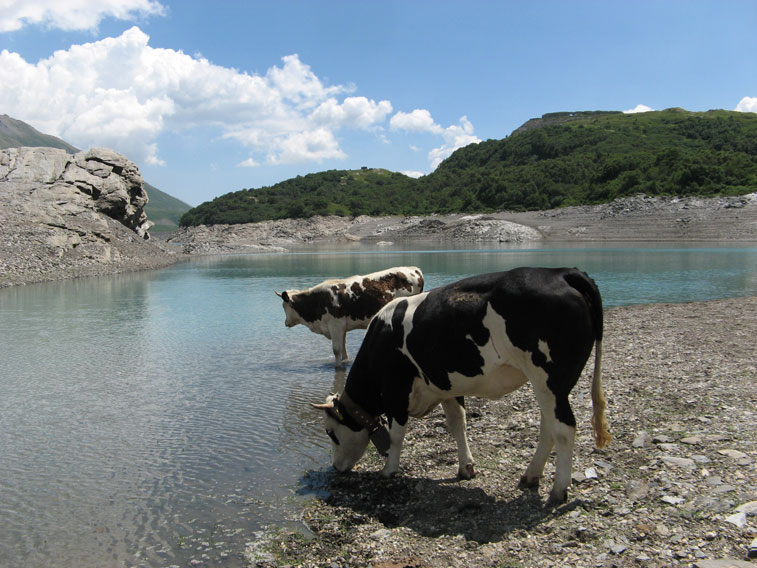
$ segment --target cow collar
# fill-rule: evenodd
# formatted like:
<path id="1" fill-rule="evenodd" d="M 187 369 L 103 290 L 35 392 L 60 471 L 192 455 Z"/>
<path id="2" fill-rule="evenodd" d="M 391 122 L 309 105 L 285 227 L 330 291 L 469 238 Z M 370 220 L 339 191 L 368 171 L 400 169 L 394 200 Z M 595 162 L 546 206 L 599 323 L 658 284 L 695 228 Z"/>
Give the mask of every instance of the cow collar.
<path id="1" fill-rule="evenodd" d="M 363 427 L 367 429 L 370 435 L 370 439 L 374 444 L 381 455 L 386 456 L 390 446 L 390 438 L 386 423 L 382 416 L 372 416 L 366 412 L 363 408 L 353 401 L 345 391 L 339 397 L 334 400 L 335 404 L 335 410 L 337 404 L 351 417 Z"/>

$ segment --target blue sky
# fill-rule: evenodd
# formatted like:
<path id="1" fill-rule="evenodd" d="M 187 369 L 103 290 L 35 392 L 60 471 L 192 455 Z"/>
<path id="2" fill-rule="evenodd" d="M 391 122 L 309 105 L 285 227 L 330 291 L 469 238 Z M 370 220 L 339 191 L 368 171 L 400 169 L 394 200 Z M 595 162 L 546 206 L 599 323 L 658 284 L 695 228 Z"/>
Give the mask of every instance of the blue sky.
<path id="1" fill-rule="evenodd" d="M 7 114 L 84 149 L 94 146 L 112 147 L 137 163 L 146 181 L 193 205 L 237 189 L 265 186 L 298 175 L 330 169 L 380 167 L 417 176 L 428 173 L 457 147 L 483 140 L 503 138 L 528 119 L 548 112 L 582 110 L 659 110 L 675 106 L 696 111 L 724 109 L 757 113 L 757 3 L 752 0 L 578 1 L 318 1 L 22 0 L 0 0 L 0 114 Z"/>

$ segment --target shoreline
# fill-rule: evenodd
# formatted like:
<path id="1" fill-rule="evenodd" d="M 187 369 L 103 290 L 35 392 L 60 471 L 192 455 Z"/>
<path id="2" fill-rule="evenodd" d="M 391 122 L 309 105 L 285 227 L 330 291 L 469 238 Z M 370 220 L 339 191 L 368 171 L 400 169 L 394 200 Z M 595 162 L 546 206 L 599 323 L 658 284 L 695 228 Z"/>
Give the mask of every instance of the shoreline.
<path id="1" fill-rule="evenodd" d="M 112 219 L 105 219 L 107 231 L 100 229 L 87 238 L 61 237 L 53 225 L 36 223 L 0 210 L 0 222 L 5 218 L 3 232 L 0 236 L 0 287 L 162 268 L 196 255 L 300 252 L 311 245 L 351 246 L 356 243 L 369 247 L 388 248 L 405 241 L 465 244 L 502 243 L 518 244 L 560 242 L 593 243 L 624 242 L 710 242 L 739 244 L 757 243 L 757 192 L 743 196 L 707 198 L 654 198 L 641 195 L 595 206 L 576 206 L 544 211 L 438 215 L 419 217 L 320 217 L 271 221 L 239 225 L 219 225 L 182 228 L 171 234 L 144 241 L 132 231 Z M 76 231 L 70 227 L 67 236 Z"/>
<path id="2" fill-rule="evenodd" d="M 466 399 L 469 439 L 479 475 L 470 481 L 455 480 L 456 451 L 439 408 L 424 419 L 410 421 L 398 476 L 388 481 L 377 475 L 383 461 L 372 450 L 351 474 L 311 473 L 314 489 L 321 483 L 329 496 L 310 498 L 299 519 L 305 530 L 270 527 L 249 544 L 246 554 L 249 565 L 261 568 L 286 565 L 309 567 L 372 566 L 376 568 L 470 566 L 748 566 L 757 535 L 757 388 L 753 338 L 757 336 L 757 296 L 699 302 L 615 307 L 605 310 L 603 373 L 612 442 L 600 451 L 593 447 L 590 423 L 590 360 L 571 398 L 578 425 L 572 483 L 566 504 L 554 510 L 543 508 L 555 465 L 549 460 L 540 492 L 520 491 L 515 487 L 534 450 L 538 433 L 538 409 L 528 386 L 498 400 Z M 730 564 L 707 563 L 726 558 Z"/>

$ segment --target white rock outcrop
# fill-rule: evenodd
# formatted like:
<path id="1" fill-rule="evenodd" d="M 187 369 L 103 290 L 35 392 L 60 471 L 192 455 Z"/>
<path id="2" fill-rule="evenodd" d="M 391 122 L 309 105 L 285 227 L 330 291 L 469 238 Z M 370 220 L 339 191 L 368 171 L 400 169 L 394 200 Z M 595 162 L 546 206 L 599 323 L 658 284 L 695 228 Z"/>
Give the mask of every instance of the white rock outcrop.
<path id="1" fill-rule="evenodd" d="M 147 242 L 152 222 L 147 219 L 144 208 L 148 201 L 141 175 L 136 165 L 120 154 L 106 148 L 96 148 L 71 155 L 62 149 L 35 147 L 0 149 L 0 286 L 163 266 L 174 261 L 173 255 L 158 243 Z"/>

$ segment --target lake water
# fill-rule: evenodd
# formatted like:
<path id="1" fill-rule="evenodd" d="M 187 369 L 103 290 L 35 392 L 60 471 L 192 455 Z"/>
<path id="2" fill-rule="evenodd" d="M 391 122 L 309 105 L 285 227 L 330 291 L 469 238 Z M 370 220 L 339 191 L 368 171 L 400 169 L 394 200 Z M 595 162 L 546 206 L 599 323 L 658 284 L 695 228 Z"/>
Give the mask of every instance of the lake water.
<path id="1" fill-rule="evenodd" d="M 298 505 L 330 463 L 328 440 L 322 433 L 321 417 L 307 403 L 321 400 L 344 380 L 344 373 L 333 370 L 330 342 L 301 326 L 285 329 L 283 309 L 273 290 L 307 287 L 329 277 L 364 273 L 395 265 L 418 265 L 423 269 L 428 289 L 465 276 L 520 266 L 576 266 L 588 272 L 599 284 L 606 306 L 757 295 L 757 247 L 638 245 L 631 247 L 502 248 L 482 250 L 392 250 L 360 247 L 304 253 L 200 258 L 156 272 L 0 289 L 0 566 L 48 567 L 183 566 L 194 559 L 216 566 L 244 566 L 243 547 L 264 524 L 295 522 Z M 353 357 L 365 332 L 350 332 L 348 349 Z"/>

